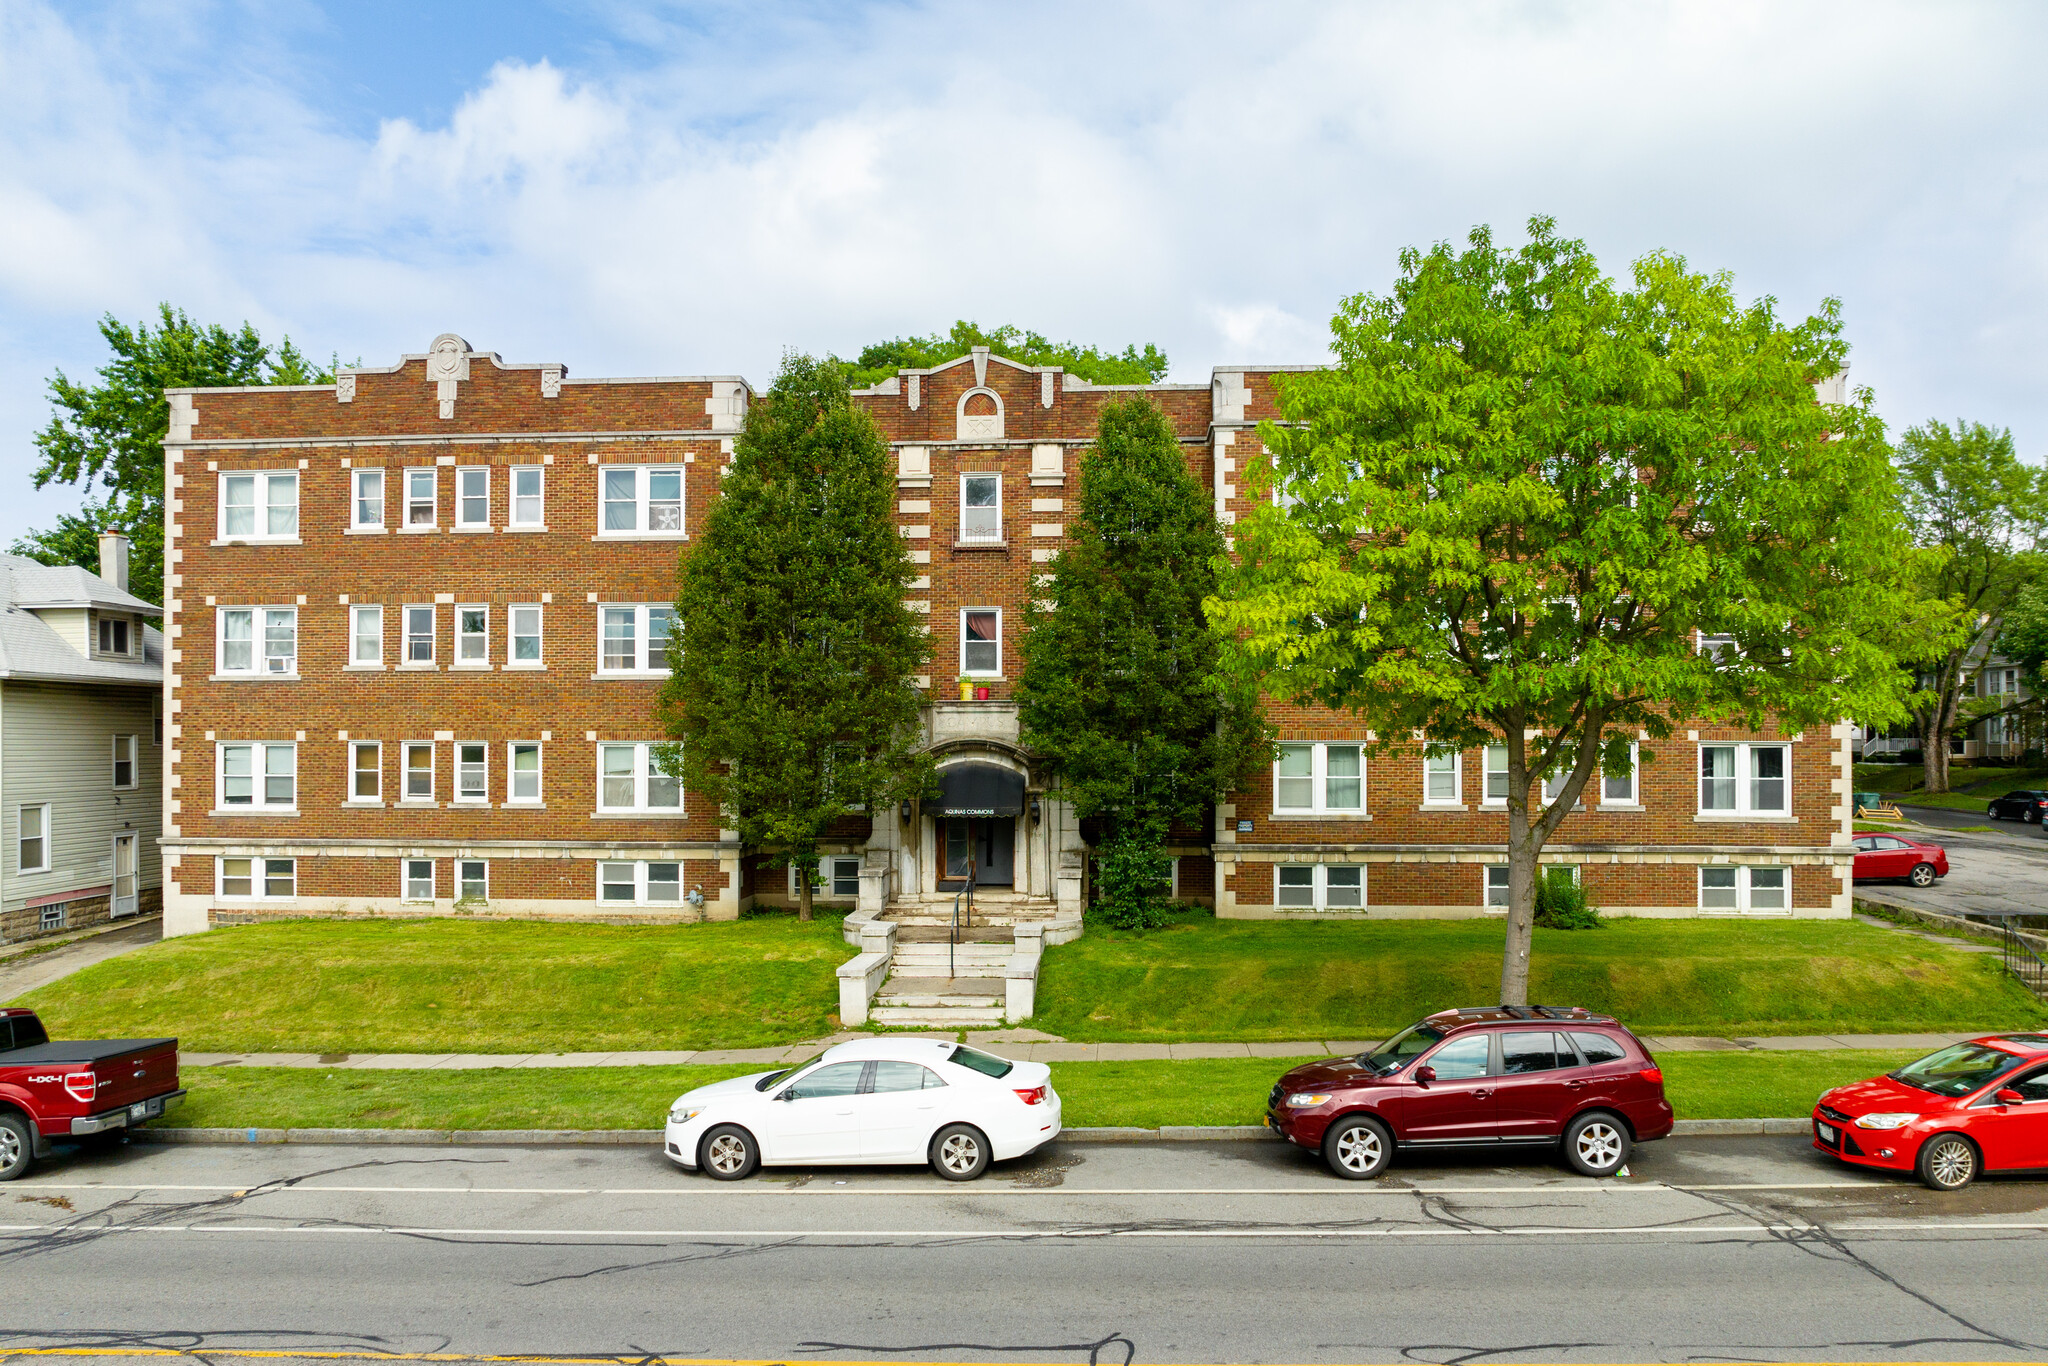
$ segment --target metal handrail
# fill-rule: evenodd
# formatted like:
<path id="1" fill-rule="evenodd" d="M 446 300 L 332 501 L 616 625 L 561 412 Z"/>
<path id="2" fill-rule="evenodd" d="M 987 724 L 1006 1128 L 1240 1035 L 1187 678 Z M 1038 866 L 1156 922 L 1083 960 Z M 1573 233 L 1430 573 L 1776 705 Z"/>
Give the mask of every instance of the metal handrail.
<path id="1" fill-rule="evenodd" d="M 2001 926 L 2002 955 L 2003 967 L 2037 996 L 2048 995 L 2048 961 L 2027 942 L 2008 919 Z"/>
<path id="2" fill-rule="evenodd" d="M 971 869 L 965 885 L 955 895 L 952 905 L 952 921 L 949 939 L 948 974 L 949 979 L 958 976 L 955 967 L 955 947 L 958 943 L 961 924 L 961 905 L 964 897 L 967 906 L 968 920 L 971 926 L 972 906 L 972 894 L 976 883 L 975 872 Z"/>

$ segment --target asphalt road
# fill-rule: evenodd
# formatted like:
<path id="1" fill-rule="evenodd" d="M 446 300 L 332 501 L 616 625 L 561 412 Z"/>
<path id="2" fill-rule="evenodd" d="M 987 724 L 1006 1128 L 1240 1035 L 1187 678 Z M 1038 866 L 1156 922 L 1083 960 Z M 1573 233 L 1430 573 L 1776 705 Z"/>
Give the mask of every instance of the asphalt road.
<path id="1" fill-rule="evenodd" d="M 1951 828 L 1900 830 L 1902 837 L 1941 844 L 1948 853 L 1951 872 L 1929 889 L 1913 889 L 1903 882 L 1858 882 L 1854 891 L 1858 897 L 1948 914 L 2018 911 L 2036 915 L 2048 914 L 2048 839 L 2037 827 L 2016 822 L 1995 822 L 1990 832 L 1963 833 Z M 1937 815 L 1974 825 L 1988 824 L 1982 816 L 1919 807 L 1906 810 L 1914 822 L 1932 822 Z"/>
<path id="2" fill-rule="evenodd" d="M 1812 1360 L 2038 1360 L 2048 1357 L 2048 1298 L 2039 1293 L 2048 1237 L 2048 1184 L 1994 1178 L 1951 1198 L 1835 1166 L 1796 1139 L 1715 1139 L 1645 1144 L 1624 1179 L 1589 1183 L 1537 1157 L 1503 1168 L 1495 1155 L 1399 1163 L 1380 1183 L 1342 1183 L 1284 1144 L 1060 1145 L 961 1187 L 914 1168 L 778 1171 L 727 1186 L 672 1169 L 651 1149 L 245 1148 L 136 1146 L 64 1156 L 0 1191 L 0 1362 L 54 1349 L 129 1357 L 150 1347 L 184 1353 L 545 1353 L 575 1358 L 1064 1362 L 1348 1362 Z"/>

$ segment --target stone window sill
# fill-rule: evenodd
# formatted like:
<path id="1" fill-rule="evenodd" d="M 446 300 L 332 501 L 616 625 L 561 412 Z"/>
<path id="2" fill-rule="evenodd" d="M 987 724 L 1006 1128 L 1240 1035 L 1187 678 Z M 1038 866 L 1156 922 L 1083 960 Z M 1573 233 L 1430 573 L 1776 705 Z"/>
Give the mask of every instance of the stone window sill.
<path id="1" fill-rule="evenodd" d="M 658 820 L 671 821 L 685 818 L 685 812 L 680 809 L 657 810 L 602 810 L 591 813 L 592 820 Z"/>
<path id="2" fill-rule="evenodd" d="M 487 663 L 454 663 L 448 666 L 449 672 L 482 672 L 493 671 L 494 667 Z"/>
<path id="3" fill-rule="evenodd" d="M 1008 541 L 978 541 L 956 540 L 952 547 L 956 552 L 967 551 L 979 551 L 1006 552 L 1010 547 Z"/>
<path id="4" fill-rule="evenodd" d="M 530 661 L 508 662 L 501 667 L 506 671 L 545 671 L 545 663 Z"/>
<path id="5" fill-rule="evenodd" d="M 240 537 L 229 539 L 218 539 L 208 543 L 212 547 L 302 546 L 303 542 L 298 536 L 291 537 Z"/>
<path id="6" fill-rule="evenodd" d="M 480 526 L 470 526 L 459 525 L 451 529 L 455 534 L 493 534 L 496 529 L 488 525 Z"/>
<path id="7" fill-rule="evenodd" d="M 670 541 L 668 542 L 688 540 L 687 532 L 614 532 L 599 532 L 590 538 L 593 542 L 612 541 Z"/>
<path id="8" fill-rule="evenodd" d="M 1463 802 L 1424 802 L 1416 809 L 1421 812 L 1465 812 L 1471 809 Z"/>
<path id="9" fill-rule="evenodd" d="M 1702 812 L 1695 815 L 1695 823 L 1746 824 L 1753 823 L 1790 825 L 1799 823 L 1799 817 L 1764 813 L 1740 813 Z"/>
<path id="10" fill-rule="evenodd" d="M 247 673 L 236 673 L 220 674 L 208 675 L 207 682 L 293 682 L 302 681 L 302 677 L 299 673 L 281 674 Z"/>
<path id="11" fill-rule="evenodd" d="M 392 804 L 394 809 L 411 809 L 415 810 L 438 809 L 443 805 L 439 801 L 408 799 L 402 799 Z"/>
<path id="12" fill-rule="evenodd" d="M 387 666 L 380 663 L 374 664 L 351 664 L 343 666 L 342 672 L 380 672 L 387 671 Z"/>
<path id="13" fill-rule="evenodd" d="M 1614 803 L 1602 802 L 1599 807 L 1600 812 L 1628 814 L 1646 814 L 1648 809 L 1645 805 L 1638 803 Z"/>
<path id="14" fill-rule="evenodd" d="M 296 818 L 301 814 L 297 808 L 254 807 L 213 808 L 208 814 L 214 817 L 234 817 L 251 816 L 275 818 Z"/>
<path id="15" fill-rule="evenodd" d="M 401 526 L 396 529 L 396 533 L 402 535 L 413 535 L 438 534 L 441 529 L 436 526 L 421 525 L 419 526 Z"/>
<path id="16" fill-rule="evenodd" d="M 537 533 L 545 533 L 550 529 L 544 525 L 512 525 L 500 529 L 508 534 Z"/>
<path id="17" fill-rule="evenodd" d="M 346 529 L 344 535 L 381 535 L 388 534 L 388 528 L 378 524 L 378 526 L 353 526 Z"/>
<path id="18" fill-rule="evenodd" d="M 360 799 L 362 800 L 352 799 L 342 802 L 341 807 L 345 810 L 381 810 L 387 808 L 387 804 L 380 800 Z"/>
<path id="19" fill-rule="evenodd" d="M 440 672 L 438 664 L 428 663 L 409 663 L 395 666 L 394 672 Z"/>
<path id="20" fill-rule="evenodd" d="M 1350 812 L 1308 812 L 1275 810 L 1268 818 L 1275 822 L 1366 822 L 1374 819 L 1370 813 L 1362 811 Z"/>

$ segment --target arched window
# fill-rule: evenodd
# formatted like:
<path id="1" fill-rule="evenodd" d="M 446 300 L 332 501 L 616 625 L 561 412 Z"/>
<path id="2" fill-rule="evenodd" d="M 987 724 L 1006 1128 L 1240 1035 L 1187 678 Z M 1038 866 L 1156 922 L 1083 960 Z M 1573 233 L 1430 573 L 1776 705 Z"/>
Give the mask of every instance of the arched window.
<path id="1" fill-rule="evenodd" d="M 982 386 L 966 392 L 961 398 L 957 410 L 956 440 L 1002 439 L 1004 433 L 1004 419 L 1001 398 L 992 390 Z"/>

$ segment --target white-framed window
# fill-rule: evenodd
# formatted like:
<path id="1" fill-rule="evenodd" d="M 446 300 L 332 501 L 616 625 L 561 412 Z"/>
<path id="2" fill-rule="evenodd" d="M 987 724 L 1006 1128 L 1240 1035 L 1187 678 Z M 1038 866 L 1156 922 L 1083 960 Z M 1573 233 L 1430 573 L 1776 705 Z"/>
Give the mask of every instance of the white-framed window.
<path id="1" fill-rule="evenodd" d="M 1699 905 L 1701 910 L 1745 913 L 1782 914 L 1790 911 L 1790 870 L 1783 866 L 1705 865 L 1699 869 Z"/>
<path id="2" fill-rule="evenodd" d="M 684 472 L 682 466 L 607 466 L 599 470 L 601 504 L 600 535 L 681 535 L 684 530 Z"/>
<path id="3" fill-rule="evenodd" d="M 1562 796 L 1571 776 L 1571 768 L 1566 766 L 1546 775 L 1541 786 L 1541 800 L 1547 806 Z M 1578 802 L 1583 803 L 1583 788 Z"/>
<path id="4" fill-rule="evenodd" d="M 401 894 L 403 901 L 430 902 L 434 900 L 435 890 L 435 860 L 430 858 L 420 859 L 402 859 L 401 875 L 402 879 Z"/>
<path id="5" fill-rule="evenodd" d="M 1505 806 L 1509 790 L 1507 747 L 1503 744 L 1485 746 L 1484 751 L 1484 787 L 1483 804 L 1491 806 Z"/>
<path id="6" fill-rule="evenodd" d="M 1361 745 L 1354 743 L 1281 743 L 1275 767 L 1275 814 L 1363 813 L 1365 806 L 1365 766 Z"/>
<path id="7" fill-rule="evenodd" d="M 383 607 L 374 605 L 355 605 L 350 608 L 350 665 L 361 667 L 382 667 L 383 622 Z"/>
<path id="8" fill-rule="evenodd" d="M 220 478 L 220 540 L 296 540 L 299 532 L 299 478 L 296 472 L 251 472 L 221 473 Z"/>
<path id="9" fill-rule="evenodd" d="M 1728 743 L 1700 745 L 1700 811 L 1740 815 L 1789 815 L 1790 752 L 1787 744 Z"/>
<path id="10" fill-rule="evenodd" d="M 297 608 L 251 607 L 225 607 L 216 611 L 219 635 L 216 672 L 223 675 L 291 677 L 297 676 Z"/>
<path id="11" fill-rule="evenodd" d="M 96 622 L 98 653 L 125 656 L 137 653 L 141 634 L 138 626 L 126 617 L 99 616 Z"/>
<path id="12" fill-rule="evenodd" d="M 1423 760 L 1424 776 L 1424 805 L 1458 806 L 1462 804 L 1462 752 L 1450 752 L 1440 754 L 1426 753 Z"/>
<path id="13" fill-rule="evenodd" d="M 296 745 L 292 742 L 224 742 L 217 745 L 217 805 L 223 809 L 286 810 L 296 806 Z"/>
<path id="14" fill-rule="evenodd" d="M 433 802 L 435 792 L 435 745 L 429 741 L 407 741 L 403 749 L 404 785 L 401 800 L 407 802 Z"/>
<path id="15" fill-rule="evenodd" d="M 1601 805 L 1606 806 L 1639 805 L 1638 766 L 1638 744 L 1630 741 L 1625 768 L 1603 762 L 1601 777 Z"/>
<path id="16" fill-rule="evenodd" d="M 50 871 L 51 865 L 51 803 L 20 805 L 17 814 L 17 872 L 24 874 Z"/>
<path id="17" fill-rule="evenodd" d="M 681 779 L 663 773 L 659 763 L 660 742 L 637 742 L 633 743 L 603 743 L 598 746 L 599 787 L 599 812 L 647 812 L 680 813 L 682 809 Z"/>
<path id="18" fill-rule="evenodd" d="M 467 466 L 456 469 L 456 490 L 455 529 L 460 530 L 488 529 L 490 525 L 490 466 Z"/>
<path id="19" fill-rule="evenodd" d="M 508 651 L 506 662 L 507 668 L 540 668 L 544 666 L 542 646 L 543 610 L 542 603 L 512 604 L 507 610 L 507 629 Z"/>
<path id="20" fill-rule="evenodd" d="M 385 526 L 385 496 L 384 470 L 380 468 L 357 468 L 352 470 L 351 530 L 383 530 Z"/>
<path id="21" fill-rule="evenodd" d="M 403 608 L 405 632 L 402 666 L 431 665 L 435 658 L 435 608 L 430 605 L 408 605 Z"/>
<path id="22" fill-rule="evenodd" d="M 1312 909 L 1359 909 L 1365 905 L 1364 865 L 1276 864 L 1276 905 L 1285 908 Z"/>
<path id="23" fill-rule="evenodd" d="M 295 858 L 223 856 L 216 859 L 218 896 L 224 899 L 252 900 L 291 900 L 296 894 Z"/>
<path id="24" fill-rule="evenodd" d="M 853 899 L 858 897 L 860 860 L 857 856 L 834 856 L 821 859 L 817 867 L 814 896 L 835 899 Z M 787 870 L 788 893 L 792 898 L 800 895 L 797 866 L 791 864 Z"/>
<path id="25" fill-rule="evenodd" d="M 1510 868 L 1505 863 L 1485 866 L 1484 906 L 1489 910 L 1506 911 L 1510 906 Z M 1538 866 L 1538 878 L 1563 878 L 1578 886 L 1580 880 L 1580 869 L 1578 865 L 1546 864 Z"/>
<path id="26" fill-rule="evenodd" d="M 1696 636 L 1697 653 L 1716 660 L 1732 659 L 1740 650 L 1733 634 L 1698 632 Z"/>
<path id="27" fill-rule="evenodd" d="M 509 804 L 539 804 L 542 800 L 542 756 L 540 743 L 513 741 L 507 745 L 508 790 L 506 799 Z"/>
<path id="28" fill-rule="evenodd" d="M 381 743 L 376 741 L 350 741 L 349 746 L 349 785 L 347 801 L 381 804 Z"/>
<path id="29" fill-rule="evenodd" d="M 679 904 L 682 899 L 682 866 L 680 862 L 662 861 L 600 861 L 598 865 L 598 898 L 600 902 L 647 904 Z"/>
<path id="30" fill-rule="evenodd" d="M 996 542 L 1002 540 L 1001 477 L 992 473 L 972 473 L 961 475 L 960 536 L 961 541 Z"/>
<path id="31" fill-rule="evenodd" d="M 455 770 L 456 784 L 452 801 L 464 804 L 483 804 L 488 802 L 488 781 L 487 744 L 480 741 L 455 743 Z"/>
<path id="32" fill-rule="evenodd" d="M 487 860 L 467 859 L 458 859 L 455 865 L 457 899 L 463 901 L 488 901 L 489 891 L 488 864 Z"/>
<path id="33" fill-rule="evenodd" d="M 112 737 L 112 786 L 116 789 L 134 789 L 139 785 L 138 736 L 131 734 L 117 734 Z"/>
<path id="34" fill-rule="evenodd" d="M 542 466 L 516 466 L 510 470 L 511 488 L 510 526 L 539 528 L 544 526 L 544 472 Z"/>
<path id="35" fill-rule="evenodd" d="M 636 673 L 668 673 L 667 648 L 674 621 L 674 607 L 670 604 L 613 604 L 600 607 L 600 650 L 598 672 L 607 674 Z"/>
<path id="36" fill-rule="evenodd" d="M 455 607 L 455 654 L 450 667 L 470 668 L 489 667 L 488 634 L 489 607 L 479 604 L 466 604 Z"/>
<path id="37" fill-rule="evenodd" d="M 1000 677 L 1002 672 L 1001 642 L 1002 632 L 1002 609 L 995 607 L 970 607 L 961 609 L 961 643 L 960 670 L 963 675 L 978 677 Z"/>
<path id="38" fill-rule="evenodd" d="M 410 530 L 435 528 L 437 524 L 438 485 L 438 471 L 436 467 L 405 468 L 405 509 L 403 527 Z"/>

